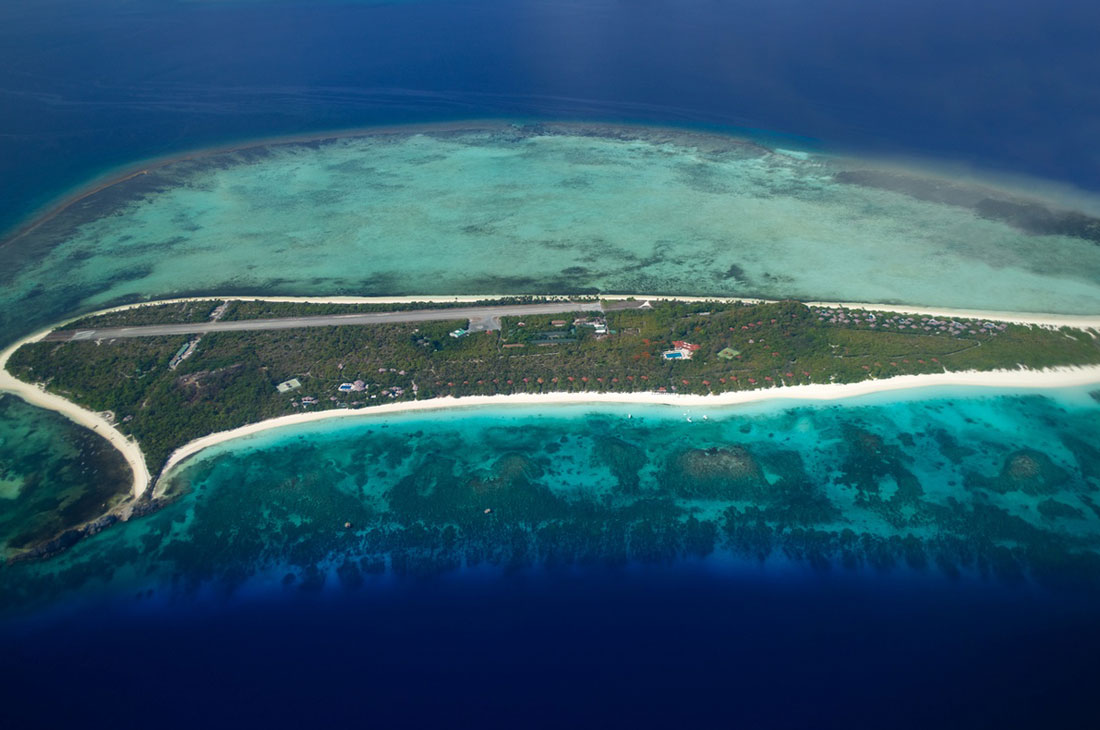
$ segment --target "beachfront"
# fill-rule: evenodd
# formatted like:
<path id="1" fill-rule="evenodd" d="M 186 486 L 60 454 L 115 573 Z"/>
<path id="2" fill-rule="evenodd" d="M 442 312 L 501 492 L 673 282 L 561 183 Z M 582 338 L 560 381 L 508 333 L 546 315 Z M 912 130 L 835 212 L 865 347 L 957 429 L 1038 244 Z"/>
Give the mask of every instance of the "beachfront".
<path id="1" fill-rule="evenodd" d="M 23 382 L 11 375 L 7 368 L 7 364 L 12 354 L 24 344 L 38 341 L 54 328 L 50 328 L 36 333 L 20 340 L 0 352 L 0 393 L 10 393 L 33 405 L 56 412 L 77 424 L 92 430 L 104 438 L 121 452 L 133 473 L 132 493 L 135 498 L 141 497 L 150 485 L 151 480 L 146 461 L 137 442 L 123 434 L 100 414 L 81 407 L 73 402 L 54 394 L 49 393 L 39 386 Z"/>
<path id="2" fill-rule="evenodd" d="M 949 386 L 961 386 L 987 388 L 1023 388 L 1048 389 L 1100 384 L 1100 366 L 1041 370 L 1007 370 L 987 372 L 970 371 L 921 375 L 910 375 L 846 384 L 818 384 L 786 386 L 711 395 L 684 395 L 653 392 L 633 393 L 568 393 L 522 394 L 434 398 L 429 400 L 385 404 L 358 410 L 334 410 L 295 414 L 268 420 L 196 439 L 173 452 L 155 482 L 153 496 L 161 496 L 166 476 L 171 470 L 190 457 L 208 448 L 229 441 L 254 435 L 271 429 L 288 427 L 335 418 L 379 416 L 414 411 L 494 406 L 606 404 L 666 405 L 672 407 L 730 407 L 769 400 L 816 401 L 837 400 L 893 391 Z"/>
<path id="3" fill-rule="evenodd" d="M 1054 368 L 1043 370 L 1014 369 L 984 372 L 966 371 L 897 376 L 851 383 L 789 385 L 707 395 L 693 395 L 658 392 L 503 394 L 437 398 L 385 404 L 362 409 L 345 409 L 293 414 L 263 421 L 197 438 L 174 451 L 154 481 L 139 445 L 118 430 L 102 416 L 12 376 L 6 367 L 11 355 L 22 345 L 40 340 L 50 332 L 69 323 L 71 319 L 20 340 L 0 353 L 0 391 L 12 393 L 35 405 L 55 411 L 101 435 L 122 452 L 134 474 L 132 493 L 138 499 L 152 486 L 163 484 L 165 475 L 186 459 L 209 447 L 267 430 L 332 418 L 391 414 L 407 411 L 465 407 L 544 404 L 548 405 L 598 403 L 667 405 L 681 407 L 727 407 L 773 399 L 806 400 L 833 400 L 884 392 L 935 386 L 958 386 L 1008 388 L 1060 388 L 1100 383 L 1100 366 Z M 1069 325 L 1092 329 L 1100 327 L 1100 317 L 962 311 L 940 309 L 845 303 L 815 303 L 819 306 L 843 306 L 849 308 L 868 308 L 928 316 L 975 316 L 994 321 L 1033 324 L 1051 327 Z M 218 299 L 280 301 L 317 303 L 470 302 L 492 298 L 488 296 L 382 298 L 357 297 L 222 297 Z M 758 303 L 762 300 L 623 295 L 604 299 L 711 301 Z M 183 301 L 210 301 L 205 298 L 187 298 L 115 307 L 95 314 L 120 311 L 150 304 L 162 304 Z M 154 488 L 153 497 L 162 492 Z"/>

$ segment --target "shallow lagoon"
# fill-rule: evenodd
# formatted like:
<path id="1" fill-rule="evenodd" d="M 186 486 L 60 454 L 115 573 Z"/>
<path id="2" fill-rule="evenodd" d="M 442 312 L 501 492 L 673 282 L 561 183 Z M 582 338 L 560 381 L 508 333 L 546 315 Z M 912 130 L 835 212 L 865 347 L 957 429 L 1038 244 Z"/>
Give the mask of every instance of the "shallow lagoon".
<path id="1" fill-rule="evenodd" d="M 201 292 L 316 295 L 501 294 L 602 291 L 912 303 L 980 309 L 1080 313 L 1100 312 L 1100 250 L 1082 220 L 1041 208 L 1004 211 L 989 202 L 992 189 L 909 178 L 840 175 L 859 171 L 859 164 L 778 150 L 720 135 L 604 126 L 496 126 L 481 129 L 368 135 L 307 143 L 272 144 L 174 162 L 92 195 L 8 246 L 14 266 L 4 276 L 2 333 L 7 336 L 64 316 L 115 302 Z"/>

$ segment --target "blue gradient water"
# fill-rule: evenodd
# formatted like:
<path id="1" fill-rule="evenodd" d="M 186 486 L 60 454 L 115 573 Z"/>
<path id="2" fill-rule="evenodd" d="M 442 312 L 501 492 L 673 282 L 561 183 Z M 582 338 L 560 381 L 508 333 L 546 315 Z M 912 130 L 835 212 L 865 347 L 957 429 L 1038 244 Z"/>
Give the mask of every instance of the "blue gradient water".
<path id="1" fill-rule="evenodd" d="M 1089 657 L 1099 638 L 1093 610 L 1100 585 L 1100 453 L 1095 435 L 1100 403 L 1087 389 L 1035 392 L 955 388 L 866 397 L 839 405 L 759 403 L 749 407 L 681 410 L 670 407 L 491 408 L 346 419 L 263 433 L 201 454 L 178 472 L 171 489 L 180 496 L 161 511 L 102 532 L 49 561 L 8 566 L 0 576 L 4 688 L 23 719 L 37 717 L 39 702 L 66 688 L 50 719 L 69 725 L 95 700 L 121 705 L 111 721 L 137 727 L 156 706 L 176 708 L 159 722 L 182 727 L 205 718 L 291 723 L 366 720 L 387 724 L 592 722 L 653 726 L 675 722 L 831 727 L 886 723 L 893 727 L 959 726 L 1022 721 L 1067 722 L 1081 712 L 1100 673 Z"/>
<path id="2" fill-rule="evenodd" d="M 960 393 L 712 417 L 713 425 L 640 411 L 629 425 L 615 408 L 564 419 L 457 413 L 427 421 L 392 419 L 390 442 L 350 425 L 319 427 L 308 442 L 274 433 L 192 467 L 184 495 L 160 512 L 102 532 L 50 561 L 0 566 L 0 714 L 6 727 L 383 726 L 516 726 L 955 727 L 1086 727 L 1092 723 L 1100 637 L 1092 556 L 1096 556 L 1100 418 L 1086 390 L 986 399 Z M 1100 189 L 1097 7 L 1092 2 L 835 2 L 466 0 L 385 3 L 145 0 L 11 0 L 0 5 L 0 228 L 7 228 L 88 179 L 145 158 L 226 142 L 362 125 L 484 117 L 587 118 L 758 130 L 829 150 L 938 157 Z M 703 502 L 667 497 L 696 483 L 669 472 L 670 456 L 694 447 L 723 449 L 730 469 L 747 463 L 730 445 L 748 448 L 770 483 L 797 472 L 787 451 L 797 452 L 811 497 L 825 495 L 843 517 L 818 514 L 812 529 L 873 535 L 857 547 L 822 552 L 793 527 L 759 562 L 759 530 L 721 531 L 715 507 L 749 506 L 727 495 Z M 600 509 L 571 513 L 574 543 L 556 542 L 499 506 L 488 516 L 510 531 L 481 535 L 471 517 L 458 543 L 423 500 L 393 519 L 385 494 L 417 467 L 428 468 L 425 485 L 536 481 L 562 500 L 587 497 Z M 713 550 L 701 558 L 707 532 L 656 529 L 674 508 L 716 525 Z M 51 274 L 52 307 L 76 306 L 113 283 L 88 280 L 77 292 Z M 920 504 L 880 505 L 897 497 L 909 474 L 921 484 Z M 27 302 L 4 313 L 24 326 L 43 315 Z M 641 493 L 623 497 L 615 488 L 633 463 Z M 28 419 L 1 412 L 4 433 L 22 434 Z M 341 526 L 355 504 L 363 504 L 363 525 Z M 737 488 L 760 489 L 758 477 L 730 478 Z M 921 548 L 888 541 L 909 531 Z M 571 438 L 551 454 L 551 431 Z M 455 462 L 450 478 L 430 465 Z M 699 467 L 700 455 L 671 463 Z"/>
<path id="3" fill-rule="evenodd" d="M 516 577 L 479 582 L 436 581 L 405 585 L 352 600 L 285 599 L 273 604 L 138 614 L 111 611 L 27 632 L 15 648 L 7 641 L 0 662 L 5 677 L 6 715 L 16 728 L 49 728 L 65 725 L 130 728 L 215 726 L 558 727 L 564 725 L 626 727 L 988 727 L 1088 727 L 1097 678 L 1095 605 L 1085 601 L 1046 599 L 992 586 L 974 590 L 915 581 L 780 581 L 761 576 L 738 580 L 683 566 L 623 574 L 592 571 L 580 576 Z"/>
<path id="4" fill-rule="evenodd" d="M 1001 0 L 898 2 L 777 0 L 654 0 L 643 3 L 603 0 L 431 0 L 405 2 L 116 0 L 11 0 L 0 9 L 0 230 L 95 174 L 144 158 L 227 141 L 370 124 L 478 117 L 582 118 L 745 128 L 818 141 L 828 148 L 965 161 L 984 169 L 1017 171 L 1100 190 L 1100 155 L 1094 143 L 1100 111 L 1094 81 L 1100 62 L 1092 31 L 1100 25 L 1100 8 L 1087 0 Z"/>

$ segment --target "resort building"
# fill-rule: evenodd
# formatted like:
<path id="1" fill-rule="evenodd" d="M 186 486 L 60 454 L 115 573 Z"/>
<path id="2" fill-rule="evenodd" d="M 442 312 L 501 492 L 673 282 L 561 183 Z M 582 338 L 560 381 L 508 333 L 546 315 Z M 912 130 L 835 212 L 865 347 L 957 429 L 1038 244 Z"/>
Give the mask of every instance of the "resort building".
<path id="1" fill-rule="evenodd" d="M 674 349 L 663 352 L 662 357 L 667 360 L 686 360 L 691 359 L 694 352 L 701 348 L 699 345 L 694 344 L 683 341 L 673 341 Z"/>
<path id="2" fill-rule="evenodd" d="M 196 338 L 181 346 L 169 363 L 169 369 L 174 370 L 185 360 L 191 356 L 195 351 L 202 337 L 196 337 Z"/>

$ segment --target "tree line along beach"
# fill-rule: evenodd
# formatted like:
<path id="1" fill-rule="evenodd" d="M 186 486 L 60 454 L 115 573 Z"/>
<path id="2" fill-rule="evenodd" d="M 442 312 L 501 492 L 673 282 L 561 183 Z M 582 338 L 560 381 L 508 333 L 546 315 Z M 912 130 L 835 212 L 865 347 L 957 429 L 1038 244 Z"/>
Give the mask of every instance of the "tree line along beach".
<path id="1" fill-rule="evenodd" d="M 440 407 L 541 403 L 662 403 L 683 406 L 723 407 L 772 398 L 829 399 L 913 387 L 960 384 L 1012 387 L 1066 387 L 1100 380 L 1095 329 L 1068 327 L 1059 316 L 1046 325 L 851 308 L 841 305 L 706 300 L 682 301 L 643 297 L 579 302 L 553 297 L 527 297 L 497 301 L 398 302 L 195 300 L 129 306 L 78 319 L 53 332 L 78 341 L 32 341 L 4 352 L 4 385 L 31 402 L 58 410 L 93 429 L 121 449 L 134 471 L 134 499 L 163 498 L 166 474 L 187 457 L 209 446 L 268 429 L 332 417 Z M 471 320 L 452 320 L 452 311 L 507 312 L 525 308 L 539 312 L 500 317 L 491 331 L 466 332 Z M 154 321 L 196 330 L 191 335 L 108 337 L 113 330 L 138 335 Z M 350 324 L 347 319 L 365 311 L 371 316 L 414 319 L 408 323 Z M 213 314 L 220 321 L 257 329 L 202 334 Z M 298 323 L 293 317 L 313 316 L 312 327 L 265 331 L 267 322 Z M 676 352 L 680 344 L 688 358 L 680 363 L 663 357 Z M 133 503 L 112 508 L 127 517 Z M 161 489 L 146 493 L 157 473 Z M 26 381 L 48 384 L 45 392 Z"/>

